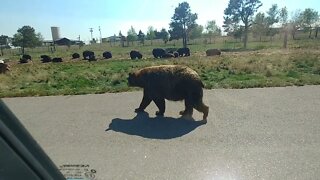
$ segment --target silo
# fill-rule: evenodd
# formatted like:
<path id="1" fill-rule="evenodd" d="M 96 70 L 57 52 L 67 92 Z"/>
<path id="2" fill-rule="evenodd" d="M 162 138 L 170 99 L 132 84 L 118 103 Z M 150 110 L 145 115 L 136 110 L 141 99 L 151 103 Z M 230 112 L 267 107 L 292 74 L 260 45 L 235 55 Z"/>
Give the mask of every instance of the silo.
<path id="1" fill-rule="evenodd" d="M 57 41 L 55 40 L 60 39 L 60 28 L 58 27 L 51 27 L 52 37 L 53 41 Z"/>

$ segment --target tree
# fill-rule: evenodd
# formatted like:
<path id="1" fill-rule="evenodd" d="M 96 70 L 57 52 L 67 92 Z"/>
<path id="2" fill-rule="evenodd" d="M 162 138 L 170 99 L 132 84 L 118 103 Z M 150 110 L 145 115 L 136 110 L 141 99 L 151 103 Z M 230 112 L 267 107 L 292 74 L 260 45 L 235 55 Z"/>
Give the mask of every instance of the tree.
<path id="1" fill-rule="evenodd" d="M 176 26 L 174 30 L 170 30 L 168 31 L 170 35 L 169 41 L 175 40 L 179 40 L 180 39 L 182 34 L 183 34 L 183 28 L 178 26 Z"/>
<path id="2" fill-rule="evenodd" d="M 279 22 L 283 25 L 287 24 L 288 22 L 288 11 L 286 7 L 284 7 L 280 10 L 279 15 Z"/>
<path id="3" fill-rule="evenodd" d="M 1 56 L 5 55 L 3 53 L 3 49 L 7 48 L 8 46 L 9 37 L 5 35 L 1 35 L 0 38 L 0 42 Z"/>
<path id="4" fill-rule="evenodd" d="M 152 46 L 152 42 L 155 37 L 154 28 L 151 26 L 148 27 L 147 38 L 149 40 L 151 40 L 151 44 Z"/>
<path id="5" fill-rule="evenodd" d="M 198 18 L 196 13 L 191 13 L 191 10 L 189 4 L 186 2 L 181 2 L 183 3 L 179 3 L 178 7 L 175 8 L 175 12 L 172 18 L 171 19 L 170 26 L 170 30 L 169 32 L 171 36 L 175 39 L 183 38 L 183 47 L 187 47 L 187 37 L 189 33 L 195 25 L 196 23 L 196 19 Z"/>
<path id="6" fill-rule="evenodd" d="M 228 6 L 224 11 L 225 16 L 224 17 L 224 22 L 227 27 L 237 24 L 241 21 L 244 25 L 244 48 L 248 47 L 247 46 L 248 36 L 248 32 L 249 28 L 252 24 L 252 18 L 254 14 L 262 5 L 262 3 L 258 0 L 229 0 Z"/>
<path id="7" fill-rule="evenodd" d="M 285 7 L 281 9 L 279 13 L 279 22 L 281 23 L 283 32 L 284 34 L 283 48 L 287 48 L 287 41 L 289 28 L 288 25 L 288 12 L 286 7 Z"/>
<path id="8" fill-rule="evenodd" d="M 42 45 L 42 43 L 44 40 L 44 38 L 40 32 L 36 34 L 37 39 L 38 37 L 39 43 L 38 45 Z"/>
<path id="9" fill-rule="evenodd" d="M 278 5 L 276 4 L 272 4 L 271 8 L 267 11 L 267 16 L 266 20 L 267 20 L 269 26 L 273 26 L 272 25 L 279 22 L 279 12 Z"/>
<path id="10" fill-rule="evenodd" d="M 302 14 L 301 9 L 300 11 L 299 9 L 295 11 L 292 15 L 290 22 L 290 28 L 291 34 L 293 39 L 295 40 L 295 36 L 297 31 L 302 25 Z"/>
<path id="11" fill-rule="evenodd" d="M 319 17 L 318 12 L 310 8 L 305 9 L 302 13 L 302 25 L 304 29 L 309 30 L 309 38 L 311 38 L 312 30 L 312 26 L 317 22 Z"/>
<path id="12" fill-rule="evenodd" d="M 233 33 L 234 34 L 232 34 L 235 39 L 240 39 L 241 42 L 241 39 L 244 33 L 244 27 L 243 26 L 239 26 L 237 27 L 236 27 Z"/>
<path id="13" fill-rule="evenodd" d="M 121 47 L 124 47 L 124 43 L 126 39 L 125 36 L 123 36 L 121 32 L 120 30 L 119 35 L 121 43 Z"/>
<path id="14" fill-rule="evenodd" d="M 266 22 L 267 22 L 268 29 L 267 33 L 270 37 L 271 40 L 272 38 L 276 33 L 277 35 L 277 31 L 273 26 L 273 25 L 279 22 L 279 10 L 277 4 L 273 4 L 269 10 L 267 12 Z"/>
<path id="15" fill-rule="evenodd" d="M 241 42 L 241 38 L 243 35 L 244 28 L 237 23 L 236 22 L 232 22 L 234 21 L 228 17 L 224 19 L 224 23 L 223 27 L 225 30 L 223 31 L 228 33 L 227 34 L 228 36 L 232 36 L 236 39 L 240 39 Z"/>
<path id="16" fill-rule="evenodd" d="M 224 17 L 224 23 L 222 27 L 224 28 L 224 32 L 227 32 L 228 37 L 229 36 L 233 35 L 233 34 L 236 30 L 239 27 L 238 22 L 234 22 L 230 17 Z"/>
<path id="17" fill-rule="evenodd" d="M 208 21 L 205 27 L 205 28 L 207 32 L 207 36 L 208 36 L 210 40 L 210 45 L 212 42 L 212 37 L 213 39 L 216 35 L 217 36 L 221 35 L 221 30 L 218 25 L 217 25 L 215 20 L 211 20 L 213 21 Z"/>
<path id="18" fill-rule="evenodd" d="M 137 35 L 138 37 L 139 42 L 140 40 L 140 43 L 144 45 L 145 38 L 145 34 L 140 30 L 139 29 L 139 34 Z"/>
<path id="19" fill-rule="evenodd" d="M 154 30 L 155 38 L 156 39 L 162 39 L 162 37 L 161 32 L 156 29 Z"/>
<path id="20" fill-rule="evenodd" d="M 201 25 L 196 24 L 191 30 L 189 33 L 189 35 L 190 39 L 194 39 L 199 38 L 202 36 L 204 29 L 205 28 Z"/>
<path id="21" fill-rule="evenodd" d="M 18 29 L 16 35 L 15 33 L 12 40 L 12 44 L 15 46 L 19 46 L 23 49 L 22 50 L 23 55 L 25 51 L 23 50 L 26 48 L 33 48 L 42 44 L 41 39 L 42 37 L 40 33 L 36 34 L 34 28 L 33 28 L 29 26 L 23 26 L 22 28 Z"/>
<path id="22" fill-rule="evenodd" d="M 127 39 L 128 45 L 131 40 L 132 44 L 133 46 L 133 42 L 137 40 L 137 34 L 134 28 L 131 26 L 132 27 L 128 30 L 127 35 Z"/>
<path id="23" fill-rule="evenodd" d="M 315 38 L 317 38 L 320 26 L 320 16 L 315 24 L 315 28 L 316 30 L 315 34 Z"/>
<path id="24" fill-rule="evenodd" d="M 169 38 L 169 34 L 166 30 L 165 28 L 162 28 L 160 32 L 161 34 L 161 39 L 163 40 L 165 44 L 168 42 Z"/>
<path id="25" fill-rule="evenodd" d="M 255 37 L 259 37 L 260 43 L 262 39 L 263 34 L 264 35 L 266 35 L 266 34 L 268 27 L 267 21 L 264 13 L 259 12 L 255 17 L 253 23 L 252 28 L 252 32 Z"/>

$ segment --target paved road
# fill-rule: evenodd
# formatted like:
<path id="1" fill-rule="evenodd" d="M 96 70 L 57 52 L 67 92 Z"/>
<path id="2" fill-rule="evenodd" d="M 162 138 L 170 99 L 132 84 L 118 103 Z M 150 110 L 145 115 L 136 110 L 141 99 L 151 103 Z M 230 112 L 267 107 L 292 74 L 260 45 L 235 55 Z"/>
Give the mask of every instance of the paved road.
<path id="1" fill-rule="evenodd" d="M 320 175 L 320 86 L 232 90 L 213 90 L 205 91 L 205 103 L 211 106 L 207 124 L 177 119 L 178 113 L 183 107 L 183 103 L 177 102 L 167 102 L 166 118 L 156 118 L 154 114 L 157 108 L 152 104 L 145 110 L 150 113 L 137 115 L 133 112 L 140 102 L 143 92 L 135 92 L 112 94 L 69 96 L 47 97 L 4 98 L 6 103 L 22 122 L 65 175 L 69 177 L 76 176 L 90 176 L 100 180 L 109 179 L 235 179 L 319 179 Z M 200 120 L 202 115 L 196 111 L 194 115 L 196 120 Z"/>

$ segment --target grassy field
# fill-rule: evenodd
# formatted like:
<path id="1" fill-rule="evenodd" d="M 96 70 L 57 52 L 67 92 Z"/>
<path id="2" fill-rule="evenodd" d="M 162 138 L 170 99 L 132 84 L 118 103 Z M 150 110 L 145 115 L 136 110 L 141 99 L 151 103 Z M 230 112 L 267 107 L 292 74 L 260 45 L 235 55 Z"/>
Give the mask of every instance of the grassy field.
<path id="1" fill-rule="evenodd" d="M 194 43 L 188 47 L 191 49 L 192 56 L 174 59 L 158 60 L 153 59 L 151 52 L 154 47 L 160 47 L 165 48 L 174 47 L 174 44 L 163 45 L 158 42 L 153 42 L 153 46 L 150 45 L 129 47 L 110 46 L 110 44 L 85 46 L 80 49 L 76 46 L 68 48 L 59 46 L 54 54 L 49 54 L 46 47 L 27 50 L 27 52 L 33 56 L 33 62 L 26 64 L 18 64 L 19 57 L 16 50 L 11 50 L 6 52 L 6 57 L 10 59 L 11 71 L 5 74 L 0 74 L 0 97 L 35 96 L 81 94 L 130 91 L 136 89 L 127 86 L 127 79 L 128 73 L 147 66 L 165 64 L 179 64 L 188 66 L 197 71 L 201 77 L 207 89 L 218 88 L 243 88 L 262 87 L 314 85 L 320 84 L 320 40 L 303 40 L 289 41 L 289 49 L 281 49 L 281 41 L 277 42 L 249 42 L 249 50 L 236 49 L 242 46 L 240 42 L 230 42 L 220 39 L 220 42 L 213 44 Z M 82 60 L 71 60 L 71 54 L 75 52 L 80 53 L 86 49 L 93 50 L 98 56 L 98 61 L 94 62 L 90 62 Z M 55 63 L 41 64 L 39 56 L 42 54 L 48 54 L 54 57 L 63 57 L 64 63 Z M 223 52 L 222 56 L 210 57 L 205 57 L 205 49 L 213 48 L 228 49 L 228 52 Z M 143 60 L 130 60 L 128 55 L 131 49 L 138 49 L 144 56 Z M 102 60 L 102 52 L 106 50 L 112 51 L 113 55 L 112 60 Z"/>

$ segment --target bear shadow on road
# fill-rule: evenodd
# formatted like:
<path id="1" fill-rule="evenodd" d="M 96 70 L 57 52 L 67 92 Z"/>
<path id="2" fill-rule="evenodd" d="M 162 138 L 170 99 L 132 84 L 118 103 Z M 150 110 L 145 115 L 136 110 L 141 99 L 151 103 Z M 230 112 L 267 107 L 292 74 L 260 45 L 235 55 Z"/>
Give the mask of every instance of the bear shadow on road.
<path id="1" fill-rule="evenodd" d="M 154 117 L 150 118 L 147 112 L 137 113 L 137 116 L 132 119 L 123 119 L 117 118 L 113 119 L 107 128 L 106 131 L 112 130 L 116 132 L 120 132 L 131 135 L 135 135 L 140 136 L 145 138 L 158 139 L 170 139 L 180 137 L 191 132 L 192 131 L 203 124 L 203 121 L 186 120 L 181 118 L 161 117 Z"/>

